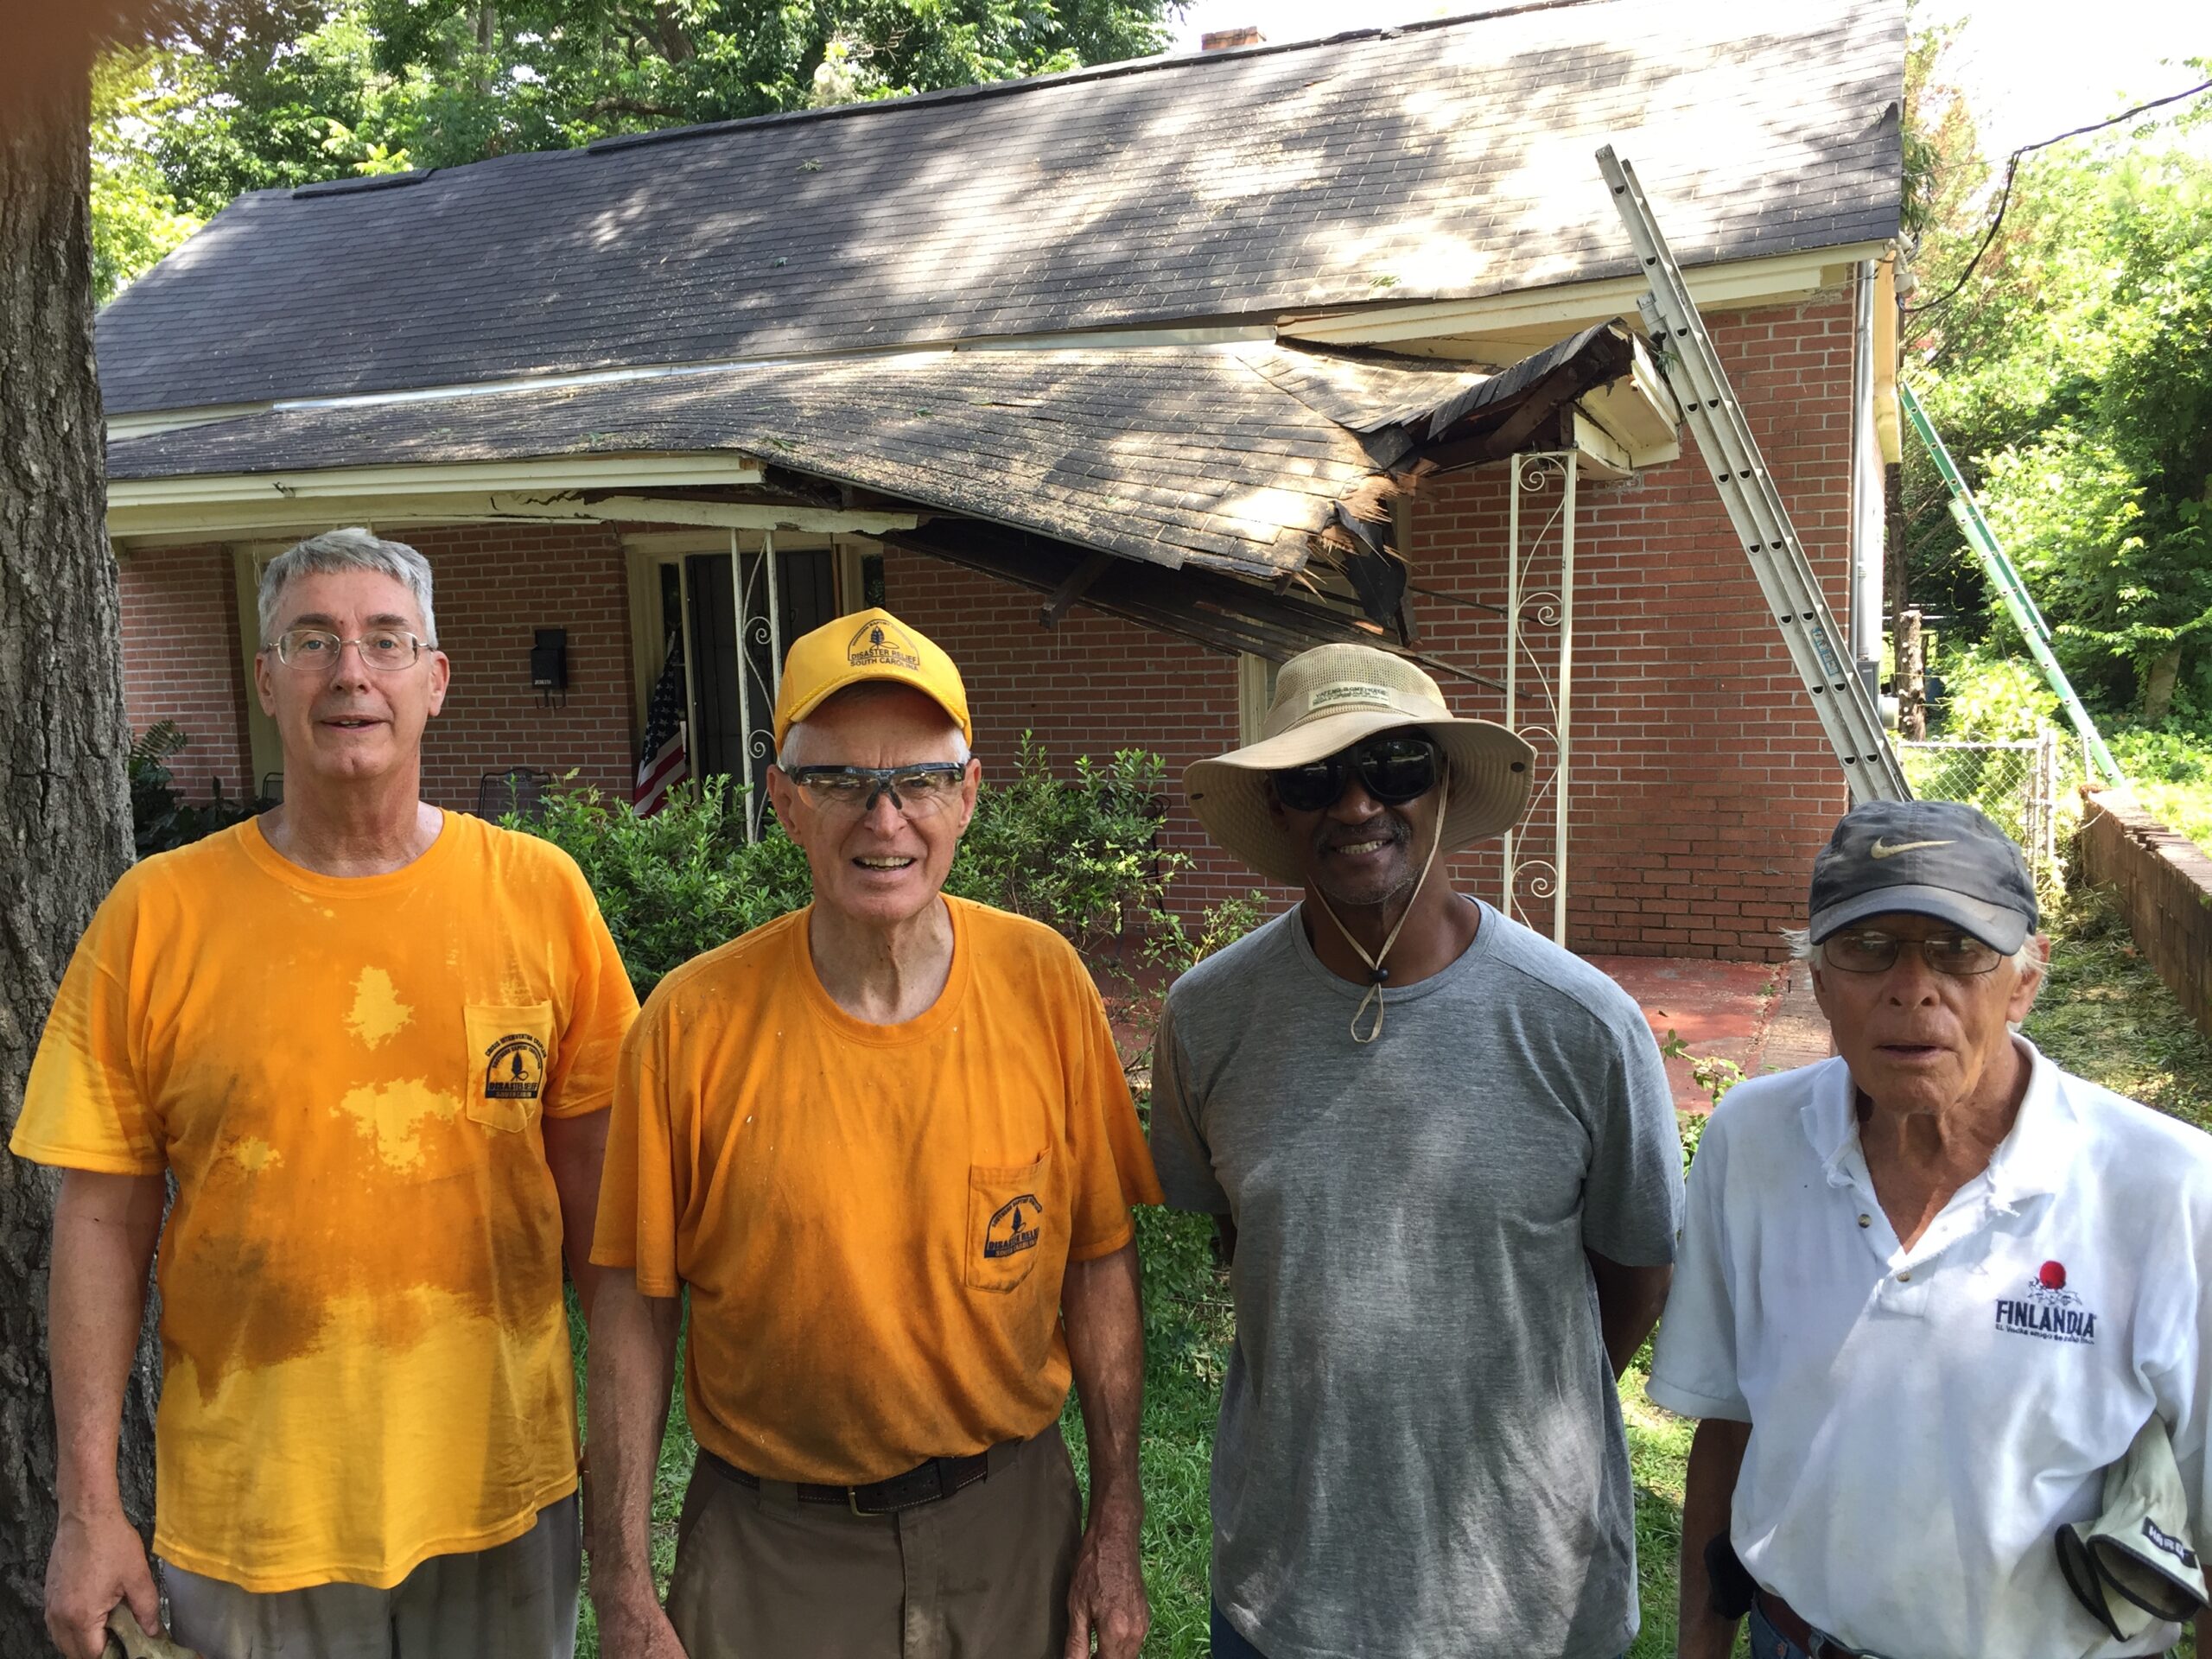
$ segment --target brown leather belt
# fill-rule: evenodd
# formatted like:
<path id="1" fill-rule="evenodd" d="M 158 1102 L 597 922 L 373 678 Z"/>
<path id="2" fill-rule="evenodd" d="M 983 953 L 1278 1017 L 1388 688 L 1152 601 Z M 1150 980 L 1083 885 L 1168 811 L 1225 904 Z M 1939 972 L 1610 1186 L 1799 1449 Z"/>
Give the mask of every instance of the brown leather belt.
<path id="1" fill-rule="evenodd" d="M 864 1485 L 849 1486 L 798 1484 L 794 1486 L 798 1502 L 848 1507 L 855 1516 L 888 1515 L 940 1501 L 986 1478 L 995 1458 L 1000 1463 L 1026 1442 L 1016 1440 L 969 1456 L 931 1459 L 904 1473 Z M 699 1452 L 700 1459 L 732 1481 L 755 1491 L 763 1488 L 762 1478 L 738 1468 L 702 1447 Z"/>
<path id="2" fill-rule="evenodd" d="M 1811 1626 L 1782 1599 L 1762 1588 L 1757 1592 L 1756 1603 L 1761 1614 L 1776 1632 L 1794 1646 L 1810 1653 L 1815 1633 Z M 1770 1659 L 1769 1656 L 1758 1656 L 1757 1659 Z"/>

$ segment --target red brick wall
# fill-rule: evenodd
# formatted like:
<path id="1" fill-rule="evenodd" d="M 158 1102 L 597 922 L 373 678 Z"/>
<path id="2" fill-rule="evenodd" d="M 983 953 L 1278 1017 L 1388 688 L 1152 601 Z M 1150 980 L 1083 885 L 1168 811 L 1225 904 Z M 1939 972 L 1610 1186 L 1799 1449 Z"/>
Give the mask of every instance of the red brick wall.
<path id="1" fill-rule="evenodd" d="M 453 661 L 453 679 L 442 714 L 425 732 L 423 766 L 424 798 L 450 809 L 474 810 L 482 773 L 524 765 L 561 774 L 575 768 L 580 779 L 626 799 L 634 777 L 627 588 L 624 556 L 616 531 L 606 526 L 479 524 L 395 531 L 431 562 L 440 642 Z M 528 655 L 539 626 L 567 629 L 569 688 L 565 706 L 543 707 L 529 683 Z"/>
<path id="2" fill-rule="evenodd" d="M 1198 861 L 1180 887 L 1192 907 L 1267 885 L 1212 847 L 1180 798 L 1180 771 L 1192 760 L 1237 747 L 1239 727 L 1235 660 L 1177 637 L 1157 633 L 1077 606 L 1051 632 L 1038 625 L 1040 594 L 921 556 L 892 551 L 886 555 L 887 606 L 946 649 L 963 671 L 986 779 L 1012 772 L 1021 732 L 1031 729 L 1059 768 L 1083 754 L 1103 760 L 1118 749 L 1141 747 L 1162 754 L 1170 766 L 1173 802 L 1162 843 Z"/>
<path id="3" fill-rule="evenodd" d="M 2155 969 L 2201 1028 L 2212 1034 L 2212 855 L 2130 803 L 2123 790 L 2091 794 L 2076 845 L 2082 873 L 2091 883 L 2115 887 L 2132 935 Z"/>
<path id="4" fill-rule="evenodd" d="M 431 561 L 437 626 L 454 671 L 445 709 L 425 732 L 423 790 L 426 798 L 449 808 L 474 810 L 481 773 L 521 765 L 567 772 L 626 799 L 634 773 L 626 567 L 617 532 L 603 526 L 464 525 L 394 531 Z M 177 721 L 193 740 L 175 768 L 198 799 L 213 769 L 235 795 L 251 765 L 232 553 L 220 546 L 132 551 L 122 560 L 127 705 L 134 731 L 165 716 Z M 543 707 L 528 683 L 528 655 L 537 627 L 567 628 L 569 687 L 565 706 Z M 223 640 L 220 650 L 175 652 L 178 639 Z"/>
<path id="5" fill-rule="evenodd" d="M 169 763 L 176 786 L 186 799 L 202 802 L 211 797 L 211 777 L 234 799 L 253 788 L 244 677 L 232 556 L 226 545 L 155 547 L 130 551 L 118 559 L 127 715 L 134 736 L 164 718 L 175 721 L 189 742 Z"/>
<path id="6" fill-rule="evenodd" d="M 1758 957 L 1779 955 L 1776 930 L 1801 918 L 1812 855 L 1848 801 L 1839 772 L 1703 467 L 1693 454 L 1618 487 L 1583 486 L 1579 502 L 1567 937 L 1588 952 Z M 1059 761 L 1139 745 L 1162 753 L 1176 776 L 1190 760 L 1236 746 L 1238 727 L 1234 661 L 1077 607 L 1050 634 L 1037 626 L 1037 596 L 937 563 L 895 554 L 886 562 L 888 605 L 946 646 L 967 673 L 985 765 L 1008 762 L 1018 732 L 1033 727 Z M 1808 551 L 1841 615 L 1848 563 L 1851 305 L 1833 295 L 1802 306 L 1716 316 L 1710 326 Z M 1503 467 L 1437 480 L 1415 502 L 1413 522 L 1414 582 L 1495 605 L 1504 601 L 1507 508 Z M 1503 629 L 1495 616 L 1420 596 L 1412 609 L 1422 648 L 1457 665 L 1502 678 Z M 1194 905 L 1255 887 L 1251 874 L 1211 849 L 1179 799 L 1165 839 L 1197 858 L 1185 890 Z M 1499 891 L 1497 842 L 1452 861 L 1455 879 L 1494 903 Z M 1502 695 L 1465 681 L 1447 683 L 1447 696 L 1462 714 L 1502 719 Z M 1523 853 L 1548 853 L 1549 800 L 1538 807 L 1544 824 Z M 1530 919 L 1548 930 L 1549 900 Z"/>

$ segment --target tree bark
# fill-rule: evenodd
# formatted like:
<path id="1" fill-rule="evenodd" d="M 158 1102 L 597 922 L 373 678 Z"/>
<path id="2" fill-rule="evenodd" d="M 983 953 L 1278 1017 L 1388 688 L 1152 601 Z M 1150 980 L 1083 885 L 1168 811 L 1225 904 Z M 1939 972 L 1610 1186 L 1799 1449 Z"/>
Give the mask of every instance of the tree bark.
<path id="1" fill-rule="evenodd" d="M 2163 721 L 2170 711 L 2181 665 L 2182 650 L 2177 645 L 2148 659 L 2143 666 L 2143 715 L 2147 722 L 2154 724 Z"/>
<path id="2" fill-rule="evenodd" d="M 1901 738 L 1915 742 L 1926 739 L 1926 684 L 1921 612 L 1909 607 L 1898 613 L 1894 638 L 1896 668 L 1894 684 L 1898 707 L 1898 728 Z"/>
<path id="3" fill-rule="evenodd" d="M 35 1047 L 62 970 L 99 900 L 130 861 L 118 582 L 105 532 L 104 426 L 92 355 L 88 189 L 88 85 L 80 73 L 57 74 L 0 99 L 0 1137 L 12 1129 Z M 44 1316 L 54 1177 L 0 1152 L 0 1655 L 49 1653 L 41 1613 L 44 1565 L 54 1529 L 55 1455 Z M 152 1512 L 152 1409 L 159 1382 L 152 1348 L 143 1341 L 123 1423 L 122 1491 L 142 1528 Z"/>

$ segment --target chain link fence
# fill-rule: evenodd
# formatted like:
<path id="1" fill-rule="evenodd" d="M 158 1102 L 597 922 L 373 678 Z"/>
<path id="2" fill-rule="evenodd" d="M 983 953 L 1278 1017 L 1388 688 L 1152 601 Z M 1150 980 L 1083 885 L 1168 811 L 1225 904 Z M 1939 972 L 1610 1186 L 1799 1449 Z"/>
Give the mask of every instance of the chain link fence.
<path id="1" fill-rule="evenodd" d="M 2080 785 L 2086 775 L 2085 758 L 2078 743 L 2048 728 L 2031 739 L 2006 741 L 1900 741 L 1896 745 L 1903 767 L 1917 798 L 1961 801 L 1980 809 L 2024 848 L 2037 885 L 2046 898 L 2055 895 L 2064 880 L 2062 849 L 2069 845 L 2081 814 Z"/>

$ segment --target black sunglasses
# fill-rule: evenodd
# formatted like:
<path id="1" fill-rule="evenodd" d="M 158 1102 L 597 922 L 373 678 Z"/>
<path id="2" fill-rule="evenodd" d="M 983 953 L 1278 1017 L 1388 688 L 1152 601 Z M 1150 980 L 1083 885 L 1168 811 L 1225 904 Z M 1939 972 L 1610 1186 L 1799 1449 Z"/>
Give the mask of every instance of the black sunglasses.
<path id="1" fill-rule="evenodd" d="M 1277 799 L 1287 810 L 1317 812 L 1336 804 L 1351 777 L 1357 775 L 1367 793 L 1379 804 L 1397 807 L 1419 798 L 1435 787 L 1440 776 L 1441 753 L 1434 741 L 1422 734 L 1402 732 L 1376 735 L 1325 759 L 1300 766 L 1274 771 L 1268 774 Z"/>

